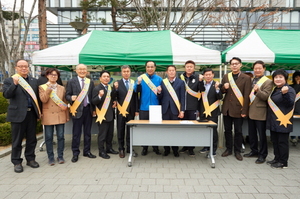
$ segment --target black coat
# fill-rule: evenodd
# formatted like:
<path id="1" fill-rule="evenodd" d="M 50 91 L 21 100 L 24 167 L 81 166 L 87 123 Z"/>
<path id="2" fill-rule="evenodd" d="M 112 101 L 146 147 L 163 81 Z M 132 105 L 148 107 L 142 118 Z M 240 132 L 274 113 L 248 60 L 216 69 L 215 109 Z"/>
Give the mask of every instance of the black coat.
<path id="1" fill-rule="evenodd" d="M 300 99 L 295 103 L 294 114 L 295 115 L 300 115 Z M 293 87 L 297 95 L 298 92 L 300 92 L 300 84 L 292 84 L 291 87 Z"/>
<path id="2" fill-rule="evenodd" d="M 292 110 L 294 106 L 294 102 L 296 94 L 294 89 L 286 84 L 285 86 L 288 86 L 289 88 L 288 92 L 286 94 L 282 94 L 281 91 L 281 87 L 280 89 L 276 89 L 275 87 L 274 91 L 271 94 L 271 98 L 273 101 L 282 112 L 283 114 L 287 114 Z M 284 133 L 288 133 L 293 131 L 293 126 L 292 124 L 288 124 L 286 128 L 284 125 L 280 125 L 280 121 L 277 121 L 277 117 L 276 116 L 270 107 L 271 106 L 268 106 L 267 117 L 267 128 L 271 131 L 279 132 Z M 293 117 L 291 117 L 290 122 L 293 123 Z"/>

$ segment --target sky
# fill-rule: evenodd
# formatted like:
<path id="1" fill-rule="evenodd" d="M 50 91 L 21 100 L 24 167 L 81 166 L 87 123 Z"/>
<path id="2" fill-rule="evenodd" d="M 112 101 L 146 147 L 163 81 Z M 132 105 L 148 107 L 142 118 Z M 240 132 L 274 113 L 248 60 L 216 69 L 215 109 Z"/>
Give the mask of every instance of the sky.
<path id="1" fill-rule="evenodd" d="M 4 6 L 8 9 L 12 9 L 14 1 L 15 0 L 0 0 L 2 5 L 3 6 Z M 25 5 L 24 10 L 29 13 L 33 4 L 34 1 L 32 0 L 25 0 Z M 57 24 L 57 17 L 50 12 L 47 11 L 47 20 L 48 20 L 56 24 Z M 37 15 L 38 13 L 38 0 L 37 0 L 36 5 L 34 10 L 33 15 Z M 20 0 L 17 0 L 17 7 L 20 7 Z"/>

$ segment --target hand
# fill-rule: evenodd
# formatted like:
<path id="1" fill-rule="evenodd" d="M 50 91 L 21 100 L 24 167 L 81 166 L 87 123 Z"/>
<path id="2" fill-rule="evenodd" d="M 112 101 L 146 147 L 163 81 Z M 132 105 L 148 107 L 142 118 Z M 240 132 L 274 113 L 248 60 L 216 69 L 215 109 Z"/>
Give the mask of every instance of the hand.
<path id="1" fill-rule="evenodd" d="M 99 90 L 99 97 L 102 97 L 104 94 L 104 90 Z"/>
<path id="2" fill-rule="evenodd" d="M 139 112 L 135 112 L 135 116 L 139 116 Z"/>
<path id="3" fill-rule="evenodd" d="M 229 83 L 225 83 L 224 86 L 225 89 L 229 89 Z"/>
<path id="4" fill-rule="evenodd" d="M 15 76 L 11 78 L 13 78 L 13 83 L 16 85 L 20 84 L 19 83 L 19 77 Z"/>
<path id="5" fill-rule="evenodd" d="M 287 93 L 289 89 L 288 86 L 283 86 L 281 90 L 282 94 L 286 94 Z"/>
<path id="6" fill-rule="evenodd" d="M 256 83 L 253 88 L 255 92 L 258 92 L 259 91 L 259 87 Z"/>
<path id="7" fill-rule="evenodd" d="M 185 112 L 181 111 L 178 116 L 178 118 L 182 118 L 181 119 L 184 117 L 184 113 Z"/>
<path id="8" fill-rule="evenodd" d="M 117 106 L 117 101 L 113 101 L 113 103 L 112 108 L 116 108 Z"/>
<path id="9" fill-rule="evenodd" d="M 217 81 L 216 81 L 215 85 L 215 89 L 217 89 L 218 91 L 220 83 Z"/>
<path id="10" fill-rule="evenodd" d="M 161 86 L 158 86 L 157 88 L 157 92 L 160 94 L 162 90 Z"/>
<path id="11" fill-rule="evenodd" d="M 241 117 L 244 118 L 246 117 L 246 114 L 241 114 Z"/>
<path id="12" fill-rule="evenodd" d="M 116 81 L 115 83 L 114 81 L 114 85 L 115 89 L 118 89 L 118 82 Z"/>
<path id="13" fill-rule="evenodd" d="M 72 95 L 71 98 L 72 101 L 75 101 L 77 97 L 77 95 Z"/>
<path id="14" fill-rule="evenodd" d="M 142 81 L 142 77 L 140 76 L 136 79 L 138 80 L 137 84 L 139 85 Z"/>
<path id="15" fill-rule="evenodd" d="M 93 118 L 94 117 L 98 116 L 96 115 L 96 111 L 93 111 L 92 114 Z"/>
<path id="16" fill-rule="evenodd" d="M 202 81 L 203 79 L 203 75 L 201 74 L 199 74 L 199 81 Z"/>

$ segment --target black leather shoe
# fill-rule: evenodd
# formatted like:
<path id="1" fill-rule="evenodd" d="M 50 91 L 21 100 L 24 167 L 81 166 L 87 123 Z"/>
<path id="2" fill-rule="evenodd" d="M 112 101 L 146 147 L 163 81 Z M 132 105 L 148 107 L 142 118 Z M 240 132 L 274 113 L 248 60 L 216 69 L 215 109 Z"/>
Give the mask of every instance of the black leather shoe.
<path id="1" fill-rule="evenodd" d="M 243 159 L 243 158 L 239 152 L 236 152 L 235 155 L 236 159 L 240 161 L 244 160 Z"/>
<path id="2" fill-rule="evenodd" d="M 270 165 L 274 164 L 278 162 L 278 161 L 274 159 L 270 161 L 267 161 L 267 164 Z"/>
<path id="3" fill-rule="evenodd" d="M 179 153 L 184 153 L 189 150 L 185 147 L 183 147 L 180 151 L 179 149 Z"/>
<path id="4" fill-rule="evenodd" d="M 243 155 L 245 157 L 249 157 L 247 158 L 254 157 L 258 157 L 258 154 L 251 151 L 251 152 L 248 153 Z"/>
<path id="5" fill-rule="evenodd" d="M 120 154 L 118 152 L 111 148 L 111 149 L 106 150 L 106 153 L 113 154 Z"/>
<path id="6" fill-rule="evenodd" d="M 146 156 L 148 154 L 148 150 L 144 148 L 143 149 L 141 153 L 142 156 Z"/>
<path id="7" fill-rule="evenodd" d="M 14 170 L 16 173 L 20 173 L 24 171 L 23 170 L 22 164 L 18 164 L 14 166 Z"/>
<path id="8" fill-rule="evenodd" d="M 178 151 L 174 151 L 173 153 L 175 157 L 179 157 L 179 155 Z"/>
<path id="9" fill-rule="evenodd" d="M 33 168 L 38 168 L 39 166 L 39 164 L 34 160 L 30 160 L 32 161 L 27 162 L 27 166 L 29 166 Z"/>
<path id="10" fill-rule="evenodd" d="M 119 156 L 120 158 L 124 158 L 125 156 L 124 150 L 120 150 L 119 152 Z"/>
<path id="11" fill-rule="evenodd" d="M 71 160 L 73 163 L 77 162 L 78 160 L 78 155 L 74 155 Z"/>
<path id="12" fill-rule="evenodd" d="M 223 152 L 221 156 L 224 157 L 228 157 L 226 156 L 232 155 L 232 152 L 228 150 L 225 150 L 225 152 Z"/>
<path id="13" fill-rule="evenodd" d="M 110 159 L 110 156 L 108 155 L 106 154 L 108 153 L 102 152 L 98 155 L 104 159 Z"/>
<path id="14" fill-rule="evenodd" d="M 260 157 L 254 162 L 257 164 L 261 164 L 265 162 L 265 158 L 261 157 Z"/>
<path id="15" fill-rule="evenodd" d="M 154 151 L 157 155 L 161 155 L 161 154 L 159 150 L 153 150 L 153 153 Z"/>
<path id="16" fill-rule="evenodd" d="M 82 155 L 85 157 L 92 158 L 96 158 L 95 154 L 94 156 L 90 151 L 89 153 Z"/>
<path id="17" fill-rule="evenodd" d="M 164 156 L 168 156 L 170 153 L 170 151 L 164 151 L 162 155 Z"/>

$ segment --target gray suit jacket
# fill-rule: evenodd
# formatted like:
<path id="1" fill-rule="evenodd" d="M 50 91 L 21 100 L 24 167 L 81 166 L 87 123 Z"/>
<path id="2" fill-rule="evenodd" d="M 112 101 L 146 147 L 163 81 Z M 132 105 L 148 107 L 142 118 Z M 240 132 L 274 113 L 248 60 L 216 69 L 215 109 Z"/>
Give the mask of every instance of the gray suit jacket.
<path id="1" fill-rule="evenodd" d="M 265 121 L 267 116 L 267 105 L 268 107 L 267 101 L 272 91 L 273 85 L 272 79 L 271 81 L 270 79 L 268 80 L 262 84 L 259 90 L 256 94 L 256 97 L 253 102 L 249 107 L 249 118 L 253 120 L 256 120 Z"/>
<path id="2" fill-rule="evenodd" d="M 17 123 L 24 121 L 25 118 L 27 114 L 28 102 L 28 98 L 27 100 L 28 95 L 26 94 L 27 92 L 20 85 L 16 85 L 13 83 L 13 79 L 11 77 L 4 80 L 3 91 L 3 96 L 8 99 L 9 99 L 9 103 L 7 115 L 7 121 L 10 122 L 19 122 Z M 34 77 L 29 76 L 29 84 L 35 93 L 39 100 L 37 79 L 33 78 Z M 38 119 L 39 115 L 37 107 L 33 100 L 32 99 L 32 104 Z"/>
<path id="3" fill-rule="evenodd" d="M 67 82 L 66 91 L 66 99 L 72 106 L 73 102 L 71 98 L 72 95 L 79 95 L 82 89 L 81 88 L 80 82 L 78 80 L 77 76 Z M 92 116 L 92 112 L 95 110 L 95 106 L 92 103 L 92 92 L 94 88 L 94 82 L 90 80 L 90 84 L 89 88 L 88 93 L 87 93 L 90 105 L 90 110 Z M 81 103 L 77 109 L 77 112 L 74 117 L 73 115 L 72 117 L 76 118 L 80 118 L 82 116 L 83 108 L 83 104 Z"/>

